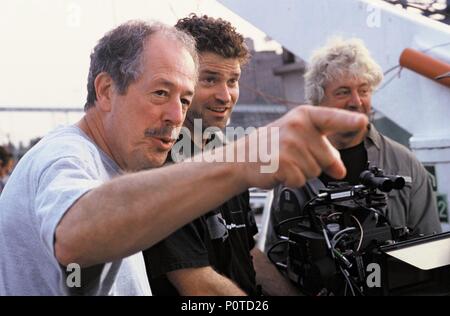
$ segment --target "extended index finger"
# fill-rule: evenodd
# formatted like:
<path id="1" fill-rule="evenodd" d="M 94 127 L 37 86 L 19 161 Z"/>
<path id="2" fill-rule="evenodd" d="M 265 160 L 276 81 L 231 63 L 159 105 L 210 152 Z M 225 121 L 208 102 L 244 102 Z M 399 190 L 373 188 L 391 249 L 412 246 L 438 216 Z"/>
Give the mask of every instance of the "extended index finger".
<path id="1" fill-rule="evenodd" d="M 368 119 L 366 115 L 345 110 L 331 108 L 319 107 L 310 107 L 308 110 L 309 115 L 312 123 L 319 133 L 324 135 L 336 133 L 349 132 L 357 132 L 362 130 L 366 128 L 368 123 Z"/>

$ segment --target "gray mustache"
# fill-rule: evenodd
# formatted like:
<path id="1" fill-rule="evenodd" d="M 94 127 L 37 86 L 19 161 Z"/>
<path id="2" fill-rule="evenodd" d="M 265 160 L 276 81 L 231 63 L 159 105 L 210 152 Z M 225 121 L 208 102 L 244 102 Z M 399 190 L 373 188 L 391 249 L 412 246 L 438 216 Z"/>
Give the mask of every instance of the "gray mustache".
<path id="1" fill-rule="evenodd" d="M 180 128 L 176 128 L 172 126 L 164 126 L 166 127 L 158 128 L 149 128 L 145 130 L 144 134 L 147 138 L 148 137 L 169 138 L 174 141 L 177 140 L 180 132 L 181 126 Z"/>

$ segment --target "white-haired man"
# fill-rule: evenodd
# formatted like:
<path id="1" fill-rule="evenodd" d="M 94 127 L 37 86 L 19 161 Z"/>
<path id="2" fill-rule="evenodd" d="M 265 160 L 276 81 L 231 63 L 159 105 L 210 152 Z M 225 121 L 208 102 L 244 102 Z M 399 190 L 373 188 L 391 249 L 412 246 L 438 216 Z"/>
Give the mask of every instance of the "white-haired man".
<path id="1" fill-rule="evenodd" d="M 405 177 L 406 184 L 404 189 L 391 191 L 388 196 L 386 215 L 393 227 L 409 227 L 410 236 L 426 235 L 441 232 L 441 226 L 439 220 L 431 184 L 426 171 L 422 165 L 408 149 L 378 132 L 373 125 L 369 124 L 366 129 L 356 132 L 345 132 L 328 135 L 329 140 L 335 148 L 339 150 L 342 159 L 347 169 L 347 174 L 343 181 L 358 185 L 360 173 L 366 169 L 368 165 L 375 166 L 384 170 L 385 174 L 400 175 Z M 310 104 L 324 107 L 337 108 L 362 113 L 369 117 L 371 113 L 371 101 L 373 92 L 383 79 L 383 74 L 380 67 L 373 59 L 361 40 L 355 38 L 346 40 L 338 38 L 332 40 L 325 46 L 315 51 L 310 61 L 308 70 L 305 75 L 305 95 Z M 290 211 L 280 207 L 280 193 L 283 187 L 276 187 L 275 192 L 266 244 L 266 249 L 277 241 L 273 227 L 283 220 L 300 215 L 296 210 Z M 300 207 L 319 192 L 319 188 L 334 180 L 323 173 L 319 178 L 308 181 L 305 186 L 297 191 Z"/>

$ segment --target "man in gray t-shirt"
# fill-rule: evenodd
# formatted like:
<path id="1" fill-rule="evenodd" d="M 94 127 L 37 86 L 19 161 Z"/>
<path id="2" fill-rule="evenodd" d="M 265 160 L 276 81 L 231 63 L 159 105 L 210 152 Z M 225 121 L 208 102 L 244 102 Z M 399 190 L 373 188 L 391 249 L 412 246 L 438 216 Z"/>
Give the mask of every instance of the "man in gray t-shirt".
<path id="1" fill-rule="evenodd" d="M 120 219 L 128 214 L 136 219 L 140 216 L 133 213 L 133 208 L 125 207 L 136 202 L 134 195 L 124 193 L 120 202 L 114 201 L 115 191 L 124 189 L 113 185 L 105 188 L 104 184 L 128 171 L 134 171 L 160 166 L 165 159 L 171 143 L 172 132 L 182 124 L 183 116 L 178 105 L 164 96 L 170 92 L 185 103 L 192 97 L 196 77 L 196 58 L 195 43 L 188 35 L 160 23 L 128 22 L 111 31 L 100 40 L 91 56 L 85 117 L 74 126 L 58 129 L 45 137 L 28 152 L 17 165 L 0 199 L 0 295 L 151 295 L 142 254 L 137 244 L 148 244 L 149 237 L 130 236 L 130 231 L 136 228 L 133 220 Z M 155 89 L 152 95 L 142 89 Z M 159 87 L 155 77 L 162 81 Z"/>
<path id="2" fill-rule="evenodd" d="M 32 148 L 28 154 L 20 161 L 14 175 L 8 184 L 10 188 L 4 192 L 2 207 L 11 211 L 0 213 L 2 225 L 0 236 L 5 242 L 0 242 L 0 252 L 2 256 L 0 279 L 0 293 L 28 295 L 51 295 L 74 294 L 112 295 L 147 295 L 151 294 L 146 278 L 145 267 L 141 253 L 103 265 L 103 272 L 101 276 L 86 270 L 81 271 L 80 283 L 81 287 L 71 286 L 71 281 L 76 285 L 76 277 L 69 277 L 75 270 L 62 268 L 55 257 L 53 234 L 62 217 L 72 204 L 87 192 L 121 173 L 120 167 L 99 148 L 76 126 L 57 129 Z M 121 278 L 125 282 L 118 282 L 113 286 L 115 278 Z M 102 270 L 102 267 L 90 268 L 93 272 Z M 35 281 L 39 286 L 33 287 Z M 138 277 L 133 278 L 133 272 Z M 20 226 L 16 223 L 20 219 Z"/>
<path id="3" fill-rule="evenodd" d="M 280 144 L 272 152 L 278 168 L 270 173 L 263 172 L 267 157 L 248 163 L 223 163 L 222 151 L 206 152 L 192 161 L 150 170 L 163 164 L 176 139 L 192 99 L 197 78 L 197 56 L 194 40 L 185 33 L 158 23 L 150 24 L 131 20 L 104 35 L 92 52 L 88 83 L 88 93 L 84 116 L 75 126 L 59 129 L 44 138 L 20 160 L 0 197 L 0 295 L 146 295 L 151 293 L 145 273 L 141 251 L 150 247 L 182 226 L 250 187 L 257 186 L 268 188 L 279 182 L 297 186 L 323 169 L 335 178 L 344 177 L 345 170 L 335 151 L 324 139 L 324 134 L 340 130 L 353 131 L 363 129 L 368 120 L 364 116 L 333 109 L 318 109 L 306 106 L 294 109 L 272 125 L 227 145 L 245 157 L 258 157 L 258 147 L 250 147 L 250 141 L 266 132 L 273 144 Z"/>

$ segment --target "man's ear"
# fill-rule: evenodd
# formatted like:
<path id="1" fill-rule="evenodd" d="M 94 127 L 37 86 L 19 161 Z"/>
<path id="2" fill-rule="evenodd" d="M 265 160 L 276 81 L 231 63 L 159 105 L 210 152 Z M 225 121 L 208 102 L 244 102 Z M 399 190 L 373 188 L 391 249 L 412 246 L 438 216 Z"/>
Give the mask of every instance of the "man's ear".
<path id="1" fill-rule="evenodd" d="M 105 72 L 100 72 L 102 73 L 98 74 L 94 81 L 94 85 L 96 94 L 97 101 L 97 105 L 102 111 L 107 112 L 111 111 L 111 98 L 114 91 L 114 83 L 110 75 Z"/>

